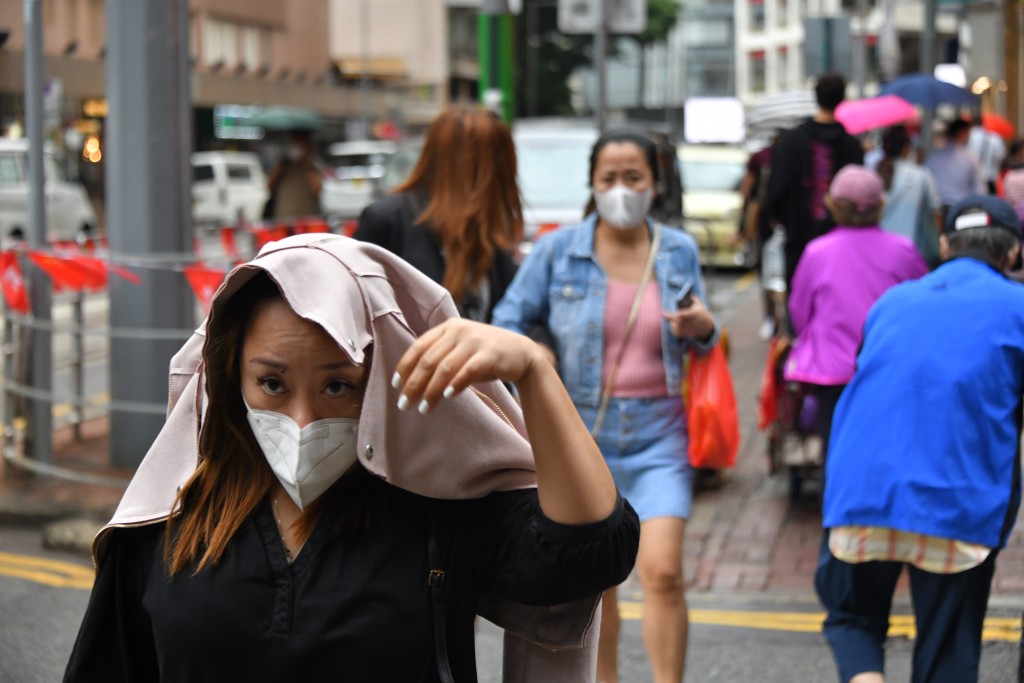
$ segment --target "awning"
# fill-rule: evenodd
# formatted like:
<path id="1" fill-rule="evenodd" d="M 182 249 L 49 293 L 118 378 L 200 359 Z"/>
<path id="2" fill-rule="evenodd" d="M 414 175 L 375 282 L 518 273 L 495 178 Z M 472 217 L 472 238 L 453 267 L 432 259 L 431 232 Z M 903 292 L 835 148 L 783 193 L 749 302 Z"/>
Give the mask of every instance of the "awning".
<path id="1" fill-rule="evenodd" d="M 336 60 L 335 64 L 343 76 L 347 78 L 357 78 L 363 75 L 364 71 L 372 78 L 383 79 L 393 79 L 404 78 L 409 74 L 404 58 L 375 57 L 370 59 L 354 58 L 343 58 Z"/>

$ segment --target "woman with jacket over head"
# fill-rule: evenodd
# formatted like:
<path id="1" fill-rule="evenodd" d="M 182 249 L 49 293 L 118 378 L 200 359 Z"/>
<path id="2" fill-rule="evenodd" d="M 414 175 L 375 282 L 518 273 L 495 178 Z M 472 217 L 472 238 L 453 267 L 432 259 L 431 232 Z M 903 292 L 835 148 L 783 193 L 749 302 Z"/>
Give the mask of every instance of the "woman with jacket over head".
<path id="1" fill-rule="evenodd" d="M 684 352 L 691 348 L 707 351 L 717 342 L 717 326 L 705 306 L 696 243 L 684 232 L 656 224 L 647 216 L 658 184 L 655 144 L 641 132 L 622 130 L 605 132 L 593 146 L 590 159 L 591 202 L 584 222 L 543 236 L 534 247 L 494 312 L 494 324 L 523 333 L 539 324 L 548 326 L 555 346 L 549 351 L 581 417 L 594 436 L 620 490 L 636 509 L 642 522 L 637 567 L 644 593 L 643 636 L 656 683 L 679 683 L 684 673 L 688 622 L 682 566 L 685 523 L 690 511 L 693 475 L 687 457 L 684 413 L 680 392 Z M 605 591 L 598 661 L 598 681 L 616 683 L 619 622 L 616 589 Z"/>
<path id="2" fill-rule="evenodd" d="M 421 155 L 409 178 L 393 194 L 370 205 L 361 214 L 354 238 L 382 246 L 410 263 L 449 291 L 464 318 L 487 322 L 497 301 L 502 297 L 516 270 L 511 254 L 522 238 L 523 224 L 515 148 L 510 130 L 493 111 L 476 106 L 453 106 L 441 113 L 428 130 Z"/>
<path id="3" fill-rule="evenodd" d="M 519 681 L 526 666 L 539 680 L 592 681 L 594 673 L 584 646 L 601 591 L 629 576 L 639 541 L 639 520 L 622 497 L 561 382 L 534 342 L 496 327 L 461 319 L 445 290 L 386 250 L 340 236 L 309 234 L 269 243 L 252 262 L 235 268 L 215 295 L 209 320 L 171 361 L 171 407 L 166 424 L 133 478 L 113 519 L 96 539 L 97 581 L 65 675 L 65 681 L 407 681 L 421 683 L 476 682 L 473 623 L 477 612 L 508 628 L 506 674 Z M 514 384 L 525 402 L 521 412 L 502 382 Z"/>

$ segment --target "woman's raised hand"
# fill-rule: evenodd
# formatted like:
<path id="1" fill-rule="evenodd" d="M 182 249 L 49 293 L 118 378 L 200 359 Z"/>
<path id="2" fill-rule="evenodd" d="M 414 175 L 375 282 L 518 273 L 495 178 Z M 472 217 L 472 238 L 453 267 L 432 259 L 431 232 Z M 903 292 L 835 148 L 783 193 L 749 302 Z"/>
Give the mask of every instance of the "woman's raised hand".
<path id="1" fill-rule="evenodd" d="M 525 382 L 539 363 L 548 363 L 537 344 L 523 335 L 482 323 L 461 319 L 450 319 L 425 333 L 411 345 L 399 362 L 392 380 L 392 385 L 401 391 L 398 408 L 405 410 L 414 406 L 424 415 L 443 398 L 450 398 L 475 383 L 497 380 L 513 383 Z"/>

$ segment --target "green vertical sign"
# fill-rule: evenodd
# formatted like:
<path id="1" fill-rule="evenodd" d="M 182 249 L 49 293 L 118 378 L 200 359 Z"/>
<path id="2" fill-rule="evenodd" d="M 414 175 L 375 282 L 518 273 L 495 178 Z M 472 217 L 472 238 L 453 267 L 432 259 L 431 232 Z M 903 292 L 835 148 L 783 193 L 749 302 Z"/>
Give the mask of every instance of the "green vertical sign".
<path id="1" fill-rule="evenodd" d="M 486 104 L 491 97 L 487 94 L 492 91 L 500 93 L 500 114 L 504 121 L 511 125 L 515 109 L 514 105 L 513 56 L 512 50 L 514 34 L 513 16 L 506 14 L 491 14 L 479 13 L 478 18 L 478 36 L 480 75 L 479 80 L 479 99 Z"/>

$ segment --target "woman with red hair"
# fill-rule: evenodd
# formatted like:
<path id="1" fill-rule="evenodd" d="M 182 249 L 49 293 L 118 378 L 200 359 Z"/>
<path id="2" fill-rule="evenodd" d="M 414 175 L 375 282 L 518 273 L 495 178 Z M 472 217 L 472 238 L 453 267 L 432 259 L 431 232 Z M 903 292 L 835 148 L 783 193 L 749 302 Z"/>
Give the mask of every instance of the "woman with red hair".
<path id="1" fill-rule="evenodd" d="M 353 237 L 385 247 L 449 290 L 463 317 L 488 322 L 495 304 L 501 299 L 517 268 L 510 254 L 522 237 L 523 224 L 515 148 L 510 130 L 493 111 L 476 106 L 452 106 L 441 113 L 428 130 L 420 158 L 407 181 L 397 188 L 395 193 L 365 208 Z"/>

